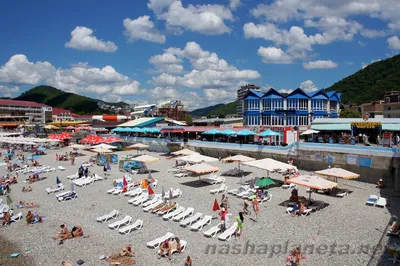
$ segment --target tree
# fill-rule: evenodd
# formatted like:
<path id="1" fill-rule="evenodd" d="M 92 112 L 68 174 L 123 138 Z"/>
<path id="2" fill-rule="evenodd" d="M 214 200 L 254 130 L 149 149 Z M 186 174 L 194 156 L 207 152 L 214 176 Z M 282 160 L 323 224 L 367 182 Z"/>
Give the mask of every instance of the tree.
<path id="1" fill-rule="evenodd" d="M 362 118 L 362 114 L 360 112 L 351 110 L 352 109 L 343 109 L 345 110 L 341 110 L 340 114 L 340 118 Z"/>
<path id="2" fill-rule="evenodd" d="M 191 114 L 187 114 L 186 119 L 187 126 L 188 124 L 189 126 L 192 125 L 192 115 Z"/>

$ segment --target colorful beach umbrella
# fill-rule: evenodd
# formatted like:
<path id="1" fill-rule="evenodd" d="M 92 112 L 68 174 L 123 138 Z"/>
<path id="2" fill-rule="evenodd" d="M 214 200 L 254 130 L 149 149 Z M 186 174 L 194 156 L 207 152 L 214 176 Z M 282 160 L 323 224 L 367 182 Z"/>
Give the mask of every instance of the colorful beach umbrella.
<path id="1" fill-rule="evenodd" d="M 257 186 L 262 187 L 266 187 L 272 185 L 276 184 L 275 183 L 274 181 L 269 178 L 263 178 L 259 180 L 256 184 Z"/>
<path id="2" fill-rule="evenodd" d="M 216 198 L 214 201 L 213 208 L 213 210 L 214 212 L 220 210 L 219 204 Z"/>
<path id="3" fill-rule="evenodd" d="M 124 187 L 129 185 L 128 184 L 128 183 L 125 176 L 123 176 L 123 185 Z"/>
<path id="4" fill-rule="evenodd" d="M 153 188 L 152 190 L 151 186 L 148 186 L 148 195 L 153 195 L 154 193 Z"/>

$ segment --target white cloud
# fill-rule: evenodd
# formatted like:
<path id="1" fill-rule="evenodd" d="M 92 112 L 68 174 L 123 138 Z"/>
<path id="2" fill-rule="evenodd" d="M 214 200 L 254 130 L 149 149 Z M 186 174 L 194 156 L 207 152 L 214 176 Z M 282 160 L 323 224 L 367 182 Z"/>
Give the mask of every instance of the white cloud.
<path id="1" fill-rule="evenodd" d="M 108 95 L 105 97 L 103 97 L 100 99 L 106 102 L 112 103 L 116 103 L 122 101 L 122 97 L 118 95 Z"/>
<path id="2" fill-rule="evenodd" d="M 261 46 L 258 50 L 257 54 L 262 57 L 262 61 L 265 63 L 276 64 L 288 64 L 292 63 L 292 58 L 291 56 L 287 54 L 279 48 L 274 47 L 270 47 L 266 48 Z"/>
<path id="3" fill-rule="evenodd" d="M 280 89 L 279 92 L 279 93 L 284 94 L 289 94 L 293 92 L 293 90 L 292 89 L 288 89 L 282 88 L 284 89 Z"/>
<path id="4" fill-rule="evenodd" d="M 328 69 L 337 68 L 338 66 L 338 64 L 330 60 L 319 60 L 315 61 L 312 61 L 307 63 L 303 63 L 303 68 L 310 70 L 311 69 Z"/>
<path id="5" fill-rule="evenodd" d="M 8 83 L 25 84 L 36 84 L 43 83 L 54 86 L 65 91 L 78 92 L 92 92 L 102 94 L 107 93 L 121 95 L 137 94 L 141 92 L 139 88 L 140 83 L 124 75 L 119 73 L 111 66 L 106 66 L 102 68 L 91 67 L 87 64 L 75 65 L 69 69 L 55 68 L 50 62 L 29 62 L 25 55 L 13 55 L 0 69 L 0 81 Z"/>
<path id="6" fill-rule="evenodd" d="M 397 36 L 393 36 L 389 38 L 388 37 L 387 41 L 389 48 L 395 50 L 400 50 L 400 40 Z"/>
<path id="7" fill-rule="evenodd" d="M 0 85 L 0 93 L 2 93 L 2 97 L 8 97 L 12 98 L 15 93 L 19 92 L 19 87 L 15 86 L 16 87 L 9 87 L 4 85 Z"/>
<path id="8" fill-rule="evenodd" d="M 118 48 L 113 42 L 100 40 L 93 36 L 93 30 L 89 28 L 81 26 L 77 26 L 71 33 L 71 39 L 69 42 L 65 43 L 65 47 L 73 48 L 79 50 L 83 51 L 90 50 L 108 52 L 115 52 Z"/>
<path id="9" fill-rule="evenodd" d="M 367 38 L 371 38 L 382 37 L 386 36 L 387 33 L 383 30 L 366 29 L 362 29 L 360 33 L 361 35 Z"/>
<path id="10" fill-rule="evenodd" d="M 164 54 L 152 56 L 148 61 L 161 69 L 165 68 L 167 66 L 181 66 L 182 60 L 185 59 L 189 60 L 193 69 L 192 71 L 182 76 L 174 76 L 164 73 L 157 77 L 152 78 L 151 83 L 157 86 L 171 86 L 173 85 L 198 89 L 203 88 L 225 87 L 232 86 L 241 81 L 249 79 L 256 79 L 260 77 L 260 75 L 257 71 L 251 70 L 239 70 L 234 66 L 229 64 L 223 59 L 219 58 L 217 54 L 206 51 L 201 48 L 200 45 L 194 42 L 188 42 L 184 49 L 172 47 L 164 50 Z"/>
<path id="11" fill-rule="evenodd" d="M 125 30 L 124 34 L 129 38 L 129 40 L 133 42 L 137 40 L 142 40 L 159 43 L 165 43 L 166 39 L 165 35 L 162 35 L 155 27 L 154 23 L 151 21 L 149 16 L 142 16 L 134 20 L 127 18 L 123 20 L 123 23 Z"/>
<path id="12" fill-rule="evenodd" d="M 147 94 L 149 98 L 153 100 L 153 102 L 159 102 L 167 100 L 175 100 L 177 99 L 181 100 L 188 110 L 199 108 L 208 103 L 195 92 L 184 90 L 179 90 L 174 87 L 155 87 L 157 88 L 150 89 Z"/>
<path id="13" fill-rule="evenodd" d="M 234 91 L 225 89 L 205 89 L 204 92 L 205 99 L 213 103 L 229 102 L 237 100 L 236 99 L 236 95 Z"/>
<path id="14" fill-rule="evenodd" d="M 362 65 L 362 69 L 363 69 L 371 64 L 373 64 L 373 63 L 381 61 L 381 59 L 374 59 L 376 60 L 371 60 L 370 63 L 364 63 L 364 62 L 360 64 Z"/>
<path id="15" fill-rule="evenodd" d="M 313 91 L 318 90 L 317 86 L 310 80 L 307 80 L 303 82 L 299 85 L 299 89 L 300 88 L 307 93 L 309 93 Z"/>
<path id="16" fill-rule="evenodd" d="M 241 0 L 230 0 L 229 7 L 231 10 L 236 10 L 240 5 Z"/>
<path id="17" fill-rule="evenodd" d="M 234 19 L 230 9 L 222 5 L 189 5 L 185 8 L 180 0 L 172 1 L 153 1 L 148 2 L 148 7 L 153 10 L 158 19 L 165 21 L 167 27 L 183 28 L 187 30 L 209 35 L 223 34 L 232 31 L 225 23 L 225 21 L 233 21 Z"/>
<path id="18" fill-rule="evenodd" d="M 155 73 L 162 72 L 172 74 L 180 74 L 184 72 L 184 69 L 182 64 L 181 66 L 182 60 L 175 55 L 172 51 L 166 50 L 163 54 L 157 55 L 152 56 L 149 60 L 149 64 L 150 63 L 156 66 L 157 70 L 153 71 L 151 71 Z"/>

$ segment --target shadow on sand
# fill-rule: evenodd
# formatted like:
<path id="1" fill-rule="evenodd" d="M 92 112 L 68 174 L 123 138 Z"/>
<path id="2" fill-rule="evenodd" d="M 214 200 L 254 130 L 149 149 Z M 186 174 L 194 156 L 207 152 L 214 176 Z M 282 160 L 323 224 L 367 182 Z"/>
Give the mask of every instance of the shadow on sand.
<path id="1" fill-rule="evenodd" d="M 34 266 L 35 265 L 32 261 L 32 258 L 30 258 L 31 254 L 30 253 L 26 254 L 25 255 L 25 251 L 22 250 L 4 238 L 0 232 L 0 241 L 1 245 L 0 252 L 0 265 L 9 266 L 21 266 L 30 265 Z M 19 256 L 15 258 L 11 258 L 10 255 L 14 253 L 20 253 L 20 255 Z M 0 229 L 1 230 L 6 230 L 9 228 L 2 228 L 4 229 Z"/>

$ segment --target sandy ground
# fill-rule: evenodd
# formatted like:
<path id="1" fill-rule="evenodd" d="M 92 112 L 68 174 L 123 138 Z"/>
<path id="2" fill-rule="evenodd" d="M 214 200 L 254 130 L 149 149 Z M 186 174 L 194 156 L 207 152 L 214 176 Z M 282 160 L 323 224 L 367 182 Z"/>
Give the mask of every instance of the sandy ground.
<path id="1" fill-rule="evenodd" d="M 21 200 L 40 204 L 40 208 L 34 209 L 41 215 L 47 216 L 48 220 L 40 224 L 26 226 L 25 219 L 0 229 L 0 265 L 61 265 L 61 261 L 71 261 L 75 266 L 78 259 L 84 260 L 86 265 L 108 265 L 103 261 L 99 260 L 99 256 L 112 254 L 119 251 L 123 245 L 132 244 L 136 253 L 137 265 L 182 265 L 187 255 L 191 255 L 194 265 L 286 265 L 285 260 L 292 247 L 308 245 L 302 265 L 393 265 L 386 261 L 389 255 L 375 246 L 380 243 L 384 246 L 389 241 L 395 241 L 384 235 L 392 214 L 399 214 L 399 195 L 389 191 L 384 192 L 390 206 L 383 208 L 366 206 L 365 202 L 370 194 L 380 195 L 380 191 L 372 185 L 355 181 L 339 180 L 340 187 L 354 191 L 344 198 L 313 194 L 313 198 L 327 202 L 329 206 L 306 217 L 292 217 L 285 213 L 286 208 L 280 204 L 289 198 L 291 192 L 278 187 L 271 188 L 272 200 L 261 205 L 261 213 L 256 222 L 253 216 L 245 216 L 243 237 L 224 242 L 214 238 L 206 238 L 202 232 L 194 232 L 180 226 L 177 222 L 165 221 L 153 214 L 143 212 L 142 208 L 126 203 L 130 197 L 110 195 L 105 192 L 112 187 L 112 180 L 123 177 L 117 165 L 112 165 L 111 176 L 107 179 L 82 188 L 75 186 L 79 198 L 65 202 L 58 202 L 53 194 L 48 195 L 44 189 L 54 185 L 57 175 L 68 190 L 70 188 L 66 176 L 75 173 L 81 162 L 87 161 L 92 152 L 85 152 L 87 156 L 77 157 L 75 167 L 68 162 L 55 162 L 55 153 L 66 152 L 68 150 L 49 151 L 38 160 L 41 164 L 51 166 L 64 166 L 66 171 L 58 171 L 44 174 L 48 179 L 30 185 L 34 191 L 22 194 L 21 189 L 26 175 L 19 175 L 19 184 L 12 186 L 11 196 L 14 207 Z M 161 161 L 149 164 L 149 168 L 154 170 L 153 176 L 160 181 L 154 193 L 161 193 L 161 189 L 180 188 L 183 192 L 183 196 L 176 200 L 181 206 L 193 208 L 204 215 L 217 216 L 212 211 L 213 202 L 216 197 L 220 202 L 221 195 L 211 195 L 208 191 L 220 185 L 193 187 L 183 184 L 198 179 L 194 177 L 177 178 L 167 172 L 176 161 L 166 159 L 165 155 L 148 152 L 148 154 L 160 157 Z M 170 262 L 165 258 L 157 259 L 156 250 L 145 247 L 147 242 L 170 232 L 189 243 L 183 254 L 175 254 Z M 96 218 L 109 212 L 114 209 L 119 210 L 122 216 L 129 215 L 135 220 L 140 219 L 144 221 L 144 227 L 127 235 L 120 235 L 117 230 L 108 229 L 107 223 L 96 223 Z M 86 237 L 66 241 L 62 245 L 51 239 L 59 229 L 60 224 L 66 224 L 70 230 L 75 225 L 82 225 Z M 230 211 L 234 218 L 243 207 L 243 200 L 229 195 Z M 265 176 L 265 172 L 254 168 L 244 167 L 246 171 L 251 172 L 246 178 Z M 229 190 L 238 187 L 240 178 L 228 177 L 226 183 Z M 224 170 L 236 167 L 236 164 L 224 164 L 218 162 L 210 164 L 220 167 Z M 28 248 L 32 251 L 16 259 L 10 259 L 9 255 L 14 252 L 23 253 Z M 102 166 L 90 167 L 90 171 L 103 176 Z M 148 175 L 129 175 L 137 181 Z M 216 219 L 201 231 L 204 231 L 218 223 Z M 300 187 L 299 194 L 306 196 L 305 188 Z M 273 174 L 271 178 L 282 179 L 281 175 Z M 7 171 L 0 168 L 0 175 L 4 175 Z M 119 152 L 120 159 L 128 152 Z M 22 209 L 23 216 L 27 213 L 28 209 Z M 7 197 L 1 196 L 5 203 Z"/>

